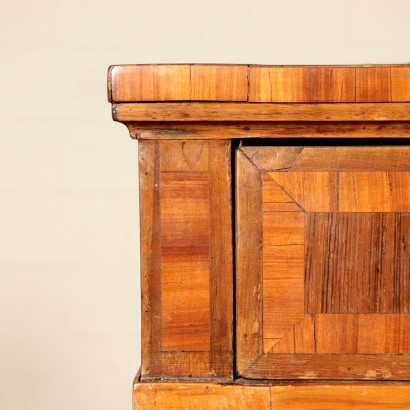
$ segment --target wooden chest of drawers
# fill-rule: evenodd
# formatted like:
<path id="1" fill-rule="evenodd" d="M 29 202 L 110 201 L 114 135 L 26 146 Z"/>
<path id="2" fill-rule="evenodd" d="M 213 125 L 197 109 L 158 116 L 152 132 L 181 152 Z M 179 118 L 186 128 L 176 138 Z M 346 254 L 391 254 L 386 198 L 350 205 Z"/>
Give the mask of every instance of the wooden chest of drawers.
<path id="1" fill-rule="evenodd" d="M 113 118 L 128 127 L 131 137 L 139 140 L 142 313 L 142 369 L 134 384 L 134 408 L 249 408 L 303 409 L 360 407 L 373 408 L 408 408 L 410 399 L 410 319 L 410 146 L 410 66 L 325 66 L 133 65 L 110 67 L 108 75 L 108 99 L 112 102 Z"/>

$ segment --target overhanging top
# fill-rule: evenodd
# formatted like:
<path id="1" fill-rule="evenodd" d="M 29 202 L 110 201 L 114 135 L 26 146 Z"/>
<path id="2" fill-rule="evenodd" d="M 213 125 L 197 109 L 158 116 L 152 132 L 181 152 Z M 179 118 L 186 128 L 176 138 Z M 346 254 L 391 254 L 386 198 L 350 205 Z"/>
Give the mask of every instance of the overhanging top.
<path id="1" fill-rule="evenodd" d="M 108 100 L 114 103 L 147 102 L 174 102 L 189 101 L 271 103 L 371 103 L 410 102 L 410 65 L 324 66 L 268 66 L 246 65 L 211 65 L 183 64 L 181 65 L 124 65 L 110 66 L 108 74 Z"/>

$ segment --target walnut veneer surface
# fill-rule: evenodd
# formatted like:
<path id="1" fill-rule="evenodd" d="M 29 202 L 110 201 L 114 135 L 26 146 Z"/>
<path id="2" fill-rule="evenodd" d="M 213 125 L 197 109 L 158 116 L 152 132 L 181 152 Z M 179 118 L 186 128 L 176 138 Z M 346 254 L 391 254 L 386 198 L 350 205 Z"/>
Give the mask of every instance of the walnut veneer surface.
<path id="1" fill-rule="evenodd" d="M 131 137 L 139 140 L 142 313 L 142 369 L 134 385 L 134 409 L 151 408 L 154 404 L 163 408 L 216 408 L 256 408 L 408 408 L 410 398 L 410 332 L 410 146 L 410 65 L 344 66 L 180 65 L 127 65 L 108 68 L 108 99 L 112 103 L 113 119 L 127 125 Z"/>

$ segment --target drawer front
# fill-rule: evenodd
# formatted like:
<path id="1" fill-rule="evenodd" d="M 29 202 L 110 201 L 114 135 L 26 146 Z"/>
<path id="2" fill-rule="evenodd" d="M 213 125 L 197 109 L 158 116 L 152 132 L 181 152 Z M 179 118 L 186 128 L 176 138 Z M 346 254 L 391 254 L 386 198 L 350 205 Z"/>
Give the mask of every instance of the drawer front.
<path id="1" fill-rule="evenodd" d="M 410 380 L 410 146 L 351 147 L 241 147 L 236 154 L 236 206 L 237 258 L 236 264 L 237 370 L 240 376 L 252 378 L 290 379 L 371 379 Z"/>

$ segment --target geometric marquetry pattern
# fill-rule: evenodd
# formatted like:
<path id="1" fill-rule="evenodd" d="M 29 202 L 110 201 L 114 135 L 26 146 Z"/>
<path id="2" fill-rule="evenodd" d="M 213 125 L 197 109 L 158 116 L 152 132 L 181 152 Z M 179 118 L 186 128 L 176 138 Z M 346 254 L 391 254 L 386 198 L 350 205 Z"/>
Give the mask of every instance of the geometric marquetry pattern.
<path id="1" fill-rule="evenodd" d="M 410 256 L 410 172 L 324 171 L 286 172 L 262 172 L 263 278 L 263 351 L 269 354 L 294 353 L 401 354 L 410 353 Z"/>
<path id="2" fill-rule="evenodd" d="M 237 253 L 236 276 L 236 329 L 237 351 L 236 362 L 239 375 L 247 378 L 266 379 L 399 380 L 410 380 L 410 146 L 342 146 L 334 147 L 300 146 L 241 146 L 236 155 L 236 245 Z"/>

